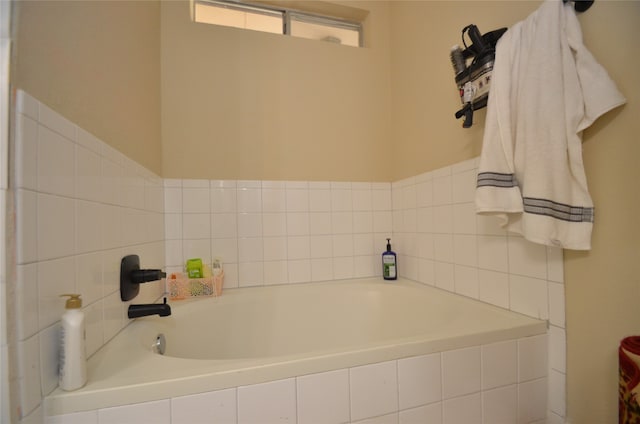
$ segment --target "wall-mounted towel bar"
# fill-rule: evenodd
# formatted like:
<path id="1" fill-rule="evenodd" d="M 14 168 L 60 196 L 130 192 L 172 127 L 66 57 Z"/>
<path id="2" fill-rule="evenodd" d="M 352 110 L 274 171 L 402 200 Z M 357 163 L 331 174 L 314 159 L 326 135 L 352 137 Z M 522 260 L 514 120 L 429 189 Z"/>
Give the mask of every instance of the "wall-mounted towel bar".
<path id="1" fill-rule="evenodd" d="M 594 0 L 574 0 L 574 7 L 577 12 L 584 12 L 589 9 L 594 2 Z M 566 3 L 572 0 L 563 0 L 563 3 Z"/>

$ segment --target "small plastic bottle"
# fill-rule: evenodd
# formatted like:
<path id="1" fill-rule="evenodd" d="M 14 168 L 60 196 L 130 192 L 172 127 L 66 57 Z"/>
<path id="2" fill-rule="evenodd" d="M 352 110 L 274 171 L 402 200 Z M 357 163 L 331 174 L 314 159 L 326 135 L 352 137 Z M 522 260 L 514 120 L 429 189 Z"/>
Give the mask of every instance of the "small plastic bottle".
<path id="1" fill-rule="evenodd" d="M 65 312 L 62 316 L 61 323 L 59 360 L 59 386 L 64 390 L 69 391 L 78 389 L 84 386 L 87 380 L 85 344 L 85 331 L 84 314 L 81 309 L 82 303 L 79 294 L 65 294 L 60 297 L 68 296 L 65 307 Z"/>
<path id="2" fill-rule="evenodd" d="M 391 250 L 390 239 L 391 238 L 387 238 L 387 242 L 386 251 L 382 253 L 383 276 L 384 280 L 397 280 L 397 266 L 396 253 Z"/>

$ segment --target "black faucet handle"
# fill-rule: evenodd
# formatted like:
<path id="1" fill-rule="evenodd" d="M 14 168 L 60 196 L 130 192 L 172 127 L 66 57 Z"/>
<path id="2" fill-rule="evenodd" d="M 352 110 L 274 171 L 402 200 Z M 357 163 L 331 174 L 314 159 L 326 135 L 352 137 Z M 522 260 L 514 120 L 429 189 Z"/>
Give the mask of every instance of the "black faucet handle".
<path id="1" fill-rule="evenodd" d="M 131 271 L 131 280 L 134 284 L 138 283 L 142 283 L 159 280 L 166 277 L 166 273 L 158 269 L 139 269 Z"/>

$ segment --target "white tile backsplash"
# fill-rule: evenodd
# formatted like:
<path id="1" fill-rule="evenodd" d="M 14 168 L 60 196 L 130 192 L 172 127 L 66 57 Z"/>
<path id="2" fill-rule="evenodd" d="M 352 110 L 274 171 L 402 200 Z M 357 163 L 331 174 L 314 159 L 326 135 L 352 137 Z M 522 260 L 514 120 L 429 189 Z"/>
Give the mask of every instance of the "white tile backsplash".
<path id="1" fill-rule="evenodd" d="M 288 271 L 289 273 L 288 262 L 285 260 L 273 260 L 269 261 L 265 261 L 263 266 L 264 278 L 264 284 L 267 285 L 281 284 L 285 284 L 289 282 L 289 278 Z"/>
<path id="2" fill-rule="evenodd" d="M 451 175 L 445 175 L 441 176 L 434 177 L 433 182 L 433 205 L 448 205 L 452 204 L 453 197 L 452 188 L 452 179 Z M 448 171 L 450 174 L 450 169 Z"/>
<path id="3" fill-rule="evenodd" d="M 478 273 L 479 291 L 479 299 L 483 301 L 506 309 L 510 309 L 509 296 L 509 274 L 479 269 Z"/>
<path id="4" fill-rule="evenodd" d="M 397 368 L 395 361 L 390 361 L 377 364 L 363 366 L 350 369 L 350 390 L 351 412 L 351 420 L 355 421 L 390 413 L 398 410 L 398 391 Z"/>
<path id="5" fill-rule="evenodd" d="M 210 210 L 214 213 L 235 213 L 237 210 L 237 195 L 235 187 L 215 187 L 215 182 L 211 180 L 211 185 L 210 202 L 211 200 Z M 265 212 L 267 212 L 266 208 L 263 207 Z M 263 195 L 263 203 L 264 201 L 264 193 Z"/>
<path id="6" fill-rule="evenodd" d="M 523 382 L 541 378 L 547 375 L 547 335 L 539 335 L 520 339 L 518 342 L 518 381 Z"/>
<path id="7" fill-rule="evenodd" d="M 347 369 L 297 377 L 297 424 L 313 424 L 318 423 L 337 424 L 349 422 L 350 418 L 349 391 L 349 373 Z"/>
<path id="8" fill-rule="evenodd" d="M 565 289 L 563 284 L 551 282 L 548 283 L 549 305 L 549 319 L 551 324 L 564 328 L 565 326 Z"/>
<path id="9" fill-rule="evenodd" d="M 290 423 L 296 421 L 296 390 L 295 379 L 286 379 L 256 385 L 239 387 L 238 390 L 238 424 L 281 423 Z"/>
<path id="10" fill-rule="evenodd" d="M 34 335 L 27 339 L 19 342 L 17 347 L 18 355 L 18 362 L 17 367 L 18 373 L 19 391 L 18 395 L 22 411 L 22 415 L 26 416 L 40 404 L 41 400 L 41 382 L 40 359 L 40 352 L 39 335 Z"/>
<path id="11" fill-rule="evenodd" d="M 443 397 L 446 399 L 469 394 L 480 391 L 481 387 L 481 356 L 479 347 L 473 347 L 445 352 L 442 357 L 443 391 Z"/>
<path id="12" fill-rule="evenodd" d="M 78 199 L 83 199 L 95 201 L 100 201 L 102 184 L 101 163 L 101 158 L 99 154 L 87 148 L 76 146 L 76 157 L 75 194 Z"/>
<path id="13" fill-rule="evenodd" d="M 306 182 L 298 182 L 299 186 L 296 188 L 291 187 L 286 189 L 286 208 L 287 212 L 309 212 L 309 191 L 306 186 Z"/>
<path id="14" fill-rule="evenodd" d="M 125 325 L 124 313 L 125 309 L 118 292 L 120 259 L 127 253 L 146 252 L 149 267 L 164 268 L 164 181 L 54 111 L 23 92 L 18 91 L 15 140 L 16 244 L 18 271 L 16 290 L 17 337 L 26 357 L 21 370 L 20 390 L 23 395 L 19 401 L 23 416 L 35 417 L 43 397 L 57 387 L 57 358 L 59 321 L 64 309 L 64 300 L 58 296 L 63 293 L 78 292 L 82 295 L 88 331 L 86 352 L 90 355 L 96 351 Z M 151 254 L 155 250 L 162 252 L 160 256 Z M 158 294 L 163 290 L 158 283 Z M 181 196 L 181 187 L 176 193 Z"/>
<path id="15" fill-rule="evenodd" d="M 521 237 L 515 236 L 508 236 L 508 246 L 509 268 L 510 273 L 540 279 L 547 279 L 547 274 L 546 246 L 532 243 Z"/>
<path id="16" fill-rule="evenodd" d="M 250 213 L 255 213 L 262 212 L 262 203 L 261 188 L 258 187 L 261 182 L 256 182 L 258 186 L 256 188 L 248 187 L 242 187 L 238 189 L 237 194 L 237 207 L 239 212 Z"/>
<path id="17" fill-rule="evenodd" d="M 547 281 L 533 278 L 525 277 L 518 275 L 510 274 L 509 279 L 510 309 L 517 312 L 540 319 L 548 319 L 548 294 Z"/>
<path id="18" fill-rule="evenodd" d="M 507 236 L 493 236 L 479 235 L 477 239 L 478 243 L 478 267 L 485 270 L 489 270 L 503 272 L 505 273 L 509 271 L 508 255 L 507 240 Z"/>
<path id="19" fill-rule="evenodd" d="M 511 385 L 517 383 L 518 361 L 518 347 L 516 341 L 512 340 L 511 341 L 501 342 L 482 346 L 482 389 L 492 389 L 497 387 Z"/>
<path id="20" fill-rule="evenodd" d="M 440 353 L 433 354 L 398 360 L 398 375 L 399 407 L 401 410 L 408 409 L 440 401 L 442 397 L 441 364 L 441 357 Z"/>
<path id="21" fill-rule="evenodd" d="M 82 294 L 83 305 L 86 306 L 97 301 L 103 297 L 103 255 L 101 251 L 91 253 L 77 256 L 75 263 L 75 292 Z"/>
<path id="22" fill-rule="evenodd" d="M 145 422 L 157 424 L 171 424 L 171 405 L 169 400 L 156 401 L 116 407 L 100 409 L 98 412 L 98 422 L 101 424 L 137 424 Z"/>
<path id="23" fill-rule="evenodd" d="M 331 190 L 327 187 L 321 185 L 310 183 L 309 192 L 309 212 L 331 212 Z M 390 201 L 388 209 L 390 209 Z"/>
<path id="24" fill-rule="evenodd" d="M 18 264 L 23 264 L 37 261 L 38 249 L 37 214 L 37 193 L 29 190 L 16 190 L 16 208 L 21 217 L 16 220 L 16 238 L 18 241 L 16 252 L 16 260 Z"/>
<path id="25" fill-rule="evenodd" d="M 17 118 L 15 145 L 15 187 L 36 190 L 37 188 L 37 176 L 38 170 L 37 166 L 38 132 L 38 127 L 37 118 L 33 119 L 19 114 Z"/>
<path id="26" fill-rule="evenodd" d="M 540 420 L 544 420 L 547 414 L 547 377 L 535 380 L 529 381 L 518 385 L 518 412 L 517 423 L 522 424 L 535 422 Z"/>
<path id="27" fill-rule="evenodd" d="M 455 290 L 456 293 L 461 295 L 475 299 L 479 299 L 479 289 L 478 268 L 461 265 L 455 265 L 454 268 Z"/>
<path id="28" fill-rule="evenodd" d="M 37 170 L 38 191 L 62 196 L 73 197 L 75 192 L 75 147 L 72 141 L 60 135 L 41 125 L 38 129 L 38 152 Z"/>
<path id="29" fill-rule="evenodd" d="M 287 204 L 288 198 L 286 189 L 282 188 L 267 188 L 263 187 L 262 192 L 262 211 L 266 213 L 271 212 L 287 212 Z M 224 202 L 225 199 L 217 199 Z M 224 209 L 224 203 L 220 206 Z M 216 205 L 213 202 L 212 205 Z"/>
<path id="30" fill-rule="evenodd" d="M 264 237 L 263 240 L 263 252 L 265 261 L 282 261 L 287 259 L 287 237 Z"/>
<path id="31" fill-rule="evenodd" d="M 238 283 L 239 287 L 246 287 L 259 286 L 264 284 L 264 262 L 241 262 L 238 267 Z"/>
<path id="32" fill-rule="evenodd" d="M 482 424 L 482 406 L 481 393 L 476 393 L 446 400 L 443 403 L 443 424 Z"/>
<path id="33" fill-rule="evenodd" d="M 434 282 L 436 287 L 452 292 L 455 292 L 455 273 L 453 264 L 444 262 L 436 261 L 434 267 Z M 401 266 L 402 262 L 399 263 L 400 272 L 403 272 Z"/>
<path id="34" fill-rule="evenodd" d="M 549 347 L 549 367 L 554 370 L 558 371 L 562 373 L 566 373 L 566 333 L 564 329 L 553 325 L 549 327 L 548 339 Z"/>
<path id="35" fill-rule="evenodd" d="M 104 212 L 103 207 L 99 203 L 81 200 L 77 200 L 75 210 L 76 216 L 75 223 L 76 221 L 75 234 L 76 235 L 75 246 L 76 254 L 82 254 L 101 250 L 103 245 L 103 232 L 100 223 L 104 221 L 102 215 Z"/>
<path id="36" fill-rule="evenodd" d="M 512 423 L 517 423 L 517 385 L 509 385 L 511 386 L 500 387 L 492 390 L 488 390 L 482 393 L 483 424 Z"/>
<path id="37" fill-rule="evenodd" d="M 475 158 L 392 184 L 393 235 L 397 248 L 400 275 L 406 278 L 416 278 L 418 281 L 540 319 L 549 319 L 553 327 L 550 342 L 531 356 L 539 356 L 548 350 L 555 367 L 561 369 L 566 353 L 562 348 L 566 345 L 566 337 L 562 337 L 565 324 L 563 260 L 561 249 L 532 244 L 516 234 L 507 234 L 496 218 L 476 214 L 474 204 L 477 162 Z M 405 199 L 405 193 L 414 193 L 411 187 L 415 187 L 416 229 L 405 221 L 411 220 L 414 205 Z M 543 363 L 537 363 L 525 378 L 542 377 Z M 513 357 L 510 363 L 510 380 L 513 384 Z M 407 241 L 414 239 L 416 244 Z"/>
<path id="38" fill-rule="evenodd" d="M 16 313 L 21 319 L 17 320 L 17 335 L 19 340 L 24 340 L 38 332 L 39 328 L 38 319 L 38 309 L 33 306 L 38 304 L 37 264 L 34 263 L 30 264 L 17 266 L 16 297 Z"/>
<path id="39" fill-rule="evenodd" d="M 442 424 L 442 402 L 432 404 L 423 406 L 416 408 L 400 411 L 399 416 L 399 424 L 412 424 L 419 423 Z"/>
<path id="40" fill-rule="evenodd" d="M 552 369 L 549 373 L 548 380 L 549 378 L 548 408 L 554 413 L 562 417 L 566 416 L 566 374 Z"/>
<path id="41" fill-rule="evenodd" d="M 182 204 L 184 214 L 191 213 L 195 213 L 208 214 L 210 210 L 209 188 L 208 187 L 188 188 L 183 188 L 182 193 Z"/>
<path id="42" fill-rule="evenodd" d="M 237 389 L 230 389 L 174 398 L 171 401 L 171 424 L 191 424 L 201 422 L 205 419 L 210 422 L 229 423 L 237 423 Z"/>
<path id="43" fill-rule="evenodd" d="M 45 424 L 98 424 L 98 413 L 97 409 L 92 411 L 82 412 L 73 413 L 64 415 L 52 416 L 46 417 Z"/>

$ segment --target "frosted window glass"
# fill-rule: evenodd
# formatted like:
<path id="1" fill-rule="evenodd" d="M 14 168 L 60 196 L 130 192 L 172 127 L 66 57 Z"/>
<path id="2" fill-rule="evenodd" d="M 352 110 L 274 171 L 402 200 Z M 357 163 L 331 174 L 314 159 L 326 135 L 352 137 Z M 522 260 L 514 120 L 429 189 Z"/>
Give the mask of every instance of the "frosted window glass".
<path id="1" fill-rule="evenodd" d="M 282 34 L 282 17 L 280 13 L 268 14 L 243 10 L 238 10 L 213 4 L 195 3 L 195 22 L 219 25 L 238 28 L 254 30 L 273 33 Z"/>
<path id="2" fill-rule="evenodd" d="M 277 9 L 221 0 L 195 0 L 194 5 L 194 20 L 197 22 L 286 35 L 335 43 L 345 45 L 359 47 L 361 43 L 361 27 L 359 23 L 345 21 L 337 18 L 316 15 L 285 9 Z M 285 21 L 289 27 L 285 30 Z"/>
<path id="3" fill-rule="evenodd" d="M 359 47 L 359 31 L 355 29 L 343 28 L 322 24 L 300 21 L 292 19 L 291 22 L 291 35 L 298 37 L 332 42 L 345 45 Z"/>

